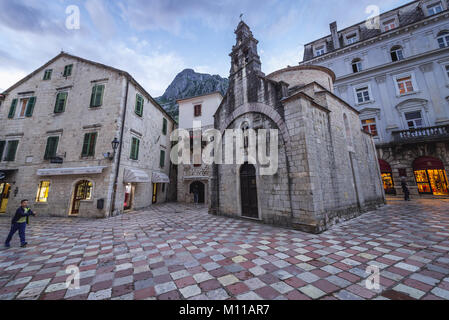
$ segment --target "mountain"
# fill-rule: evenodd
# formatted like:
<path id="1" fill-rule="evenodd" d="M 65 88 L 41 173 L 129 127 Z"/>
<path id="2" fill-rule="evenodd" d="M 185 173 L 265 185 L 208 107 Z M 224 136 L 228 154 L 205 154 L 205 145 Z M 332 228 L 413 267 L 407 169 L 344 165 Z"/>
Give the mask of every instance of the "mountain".
<path id="1" fill-rule="evenodd" d="M 176 101 L 180 99 L 184 99 L 215 92 L 220 92 L 225 95 L 229 85 L 229 80 L 218 75 L 200 74 L 191 69 L 186 69 L 177 75 L 165 92 L 163 96 L 156 98 L 157 102 L 176 120 L 178 120 L 179 112 L 179 107 Z"/>

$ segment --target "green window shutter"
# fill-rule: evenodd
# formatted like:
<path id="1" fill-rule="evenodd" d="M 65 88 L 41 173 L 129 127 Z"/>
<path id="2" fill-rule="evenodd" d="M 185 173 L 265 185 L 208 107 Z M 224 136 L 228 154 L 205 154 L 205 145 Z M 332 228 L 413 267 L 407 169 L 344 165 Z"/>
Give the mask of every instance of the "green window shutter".
<path id="1" fill-rule="evenodd" d="M 142 117 L 143 113 L 143 107 L 144 101 L 143 97 L 138 94 L 136 96 L 136 101 L 135 112 L 138 116 Z"/>
<path id="2" fill-rule="evenodd" d="M 136 138 L 132 138 L 131 153 L 130 158 L 133 160 L 138 160 L 139 158 L 139 152 L 140 144 L 140 140 Z"/>
<path id="3" fill-rule="evenodd" d="M 73 67 L 73 65 L 67 65 L 66 67 L 65 65 L 64 72 L 64 77 L 66 77 L 71 76 Z"/>
<path id="4" fill-rule="evenodd" d="M 167 135 L 167 130 L 168 124 L 167 119 L 164 118 L 163 121 L 163 127 L 162 131 L 164 135 Z"/>
<path id="5" fill-rule="evenodd" d="M 14 118 L 15 113 L 18 100 L 17 99 L 13 99 L 9 112 L 8 117 L 10 119 Z"/>
<path id="6" fill-rule="evenodd" d="M 160 167 L 163 168 L 165 167 L 165 151 L 163 150 L 161 150 L 160 157 Z"/>
<path id="7" fill-rule="evenodd" d="M 15 161 L 16 153 L 19 141 L 9 141 L 8 144 L 7 149 L 7 153 L 5 158 L 5 162 L 6 161 L 12 162 Z"/>
<path id="8" fill-rule="evenodd" d="M 46 147 L 44 159 L 47 160 L 48 160 L 56 156 L 56 153 L 59 140 L 59 137 L 49 137 L 47 140 L 47 145 Z"/>
<path id="9" fill-rule="evenodd" d="M 46 70 L 44 76 L 43 80 L 51 80 L 52 70 L 53 69 L 48 69 L 50 70 Z"/>
<path id="10" fill-rule="evenodd" d="M 32 117 L 34 109 L 34 108 L 36 101 L 36 97 L 31 97 L 28 102 L 25 115 L 27 117 Z"/>
<path id="11" fill-rule="evenodd" d="M 57 94 L 55 107 L 54 112 L 55 113 L 62 113 L 66 110 L 65 109 L 68 93 L 66 92 L 61 92 Z"/>
<path id="12" fill-rule="evenodd" d="M 4 141 L 0 141 L 0 161 L 2 161 L 4 151 L 6 142 Z"/>
<path id="13" fill-rule="evenodd" d="M 82 151 L 82 155 L 83 157 L 87 157 L 88 156 L 89 144 L 90 138 L 90 134 L 85 134 L 84 139 Z"/>
<path id="14" fill-rule="evenodd" d="M 91 101 L 91 107 L 99 107 L 101 106 L 103 101 L 104 85 L 95 85 L 92 90 Z"/>
<path id="15" fill-rule="evenodd" d="M 85 134 L 82 152 L 82 157 L 90 157 L 95 155 L 95 148 L 97 136 L 97 133 L 88 133 L 86 134 Z"/>

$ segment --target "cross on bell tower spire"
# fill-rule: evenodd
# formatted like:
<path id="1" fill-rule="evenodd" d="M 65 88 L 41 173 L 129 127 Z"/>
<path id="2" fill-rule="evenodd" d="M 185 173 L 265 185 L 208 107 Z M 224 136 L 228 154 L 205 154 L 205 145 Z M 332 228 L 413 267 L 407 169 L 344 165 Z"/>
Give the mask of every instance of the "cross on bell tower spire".
<path id="1" fill-rule="evenodd" d="M 246 68 L 248 73 L 249 69 L 260 72 L 261 70 L 261 63 L 257 48 L 258 42 L 254 37 L 248 25 L 242 20 L 241 20 L 235 31 L 236 37 L 236 45 L 234 46 L 230 55 L 232 59 L 231 65 L 231 76 L 235 73 L 244 68 Z M 243 18 L 243 14 L 239 17 Z"/>

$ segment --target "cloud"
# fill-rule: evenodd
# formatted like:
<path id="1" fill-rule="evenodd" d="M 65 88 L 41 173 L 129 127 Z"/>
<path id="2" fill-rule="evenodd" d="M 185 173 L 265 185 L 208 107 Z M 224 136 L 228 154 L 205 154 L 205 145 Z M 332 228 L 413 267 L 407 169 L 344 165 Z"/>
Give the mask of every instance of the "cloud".
<path id="1" fill-rule="evenodd" d="M 86 12 L 87 10 L 93 23 L 96 27 L 101 33 L 102 37 L 111 37 L 116 36 L 117 32 L 115 21 L 114 17 L 112 16 L 103 0 L 90 0 L 85 3 Z"/>
<path id="2" fill-rule="evenodd" d="M 54 20 L 48 19 L 48 11 L 43 8 L 47 7 L 40 2 L 35 0 L 26 1 L 20 0 L 16 0 L 12 1 L 8 0 L 0 0 L 0 20 L 3 25 L 16 30 L 25 31 L 36 33 L 40 32 L 55 33 L 63 33 L 64 31 L 63 25 L 55 23 Z"/>

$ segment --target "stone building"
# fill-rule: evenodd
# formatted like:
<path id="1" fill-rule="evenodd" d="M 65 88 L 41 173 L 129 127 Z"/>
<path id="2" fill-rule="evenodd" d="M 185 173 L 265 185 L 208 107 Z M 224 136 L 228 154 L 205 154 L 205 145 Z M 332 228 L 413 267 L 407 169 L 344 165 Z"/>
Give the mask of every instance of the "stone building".
<path id="1" fill-rule="evenodd" d="M 364 211 L 382 205 L 385 201 L 373 139 L 360 128 L 359 112 L 332 93 L 335 74 L 327 68 L 314 66 L 300 66 L 283 69 L 266 76 L 262 73 L 261 63 L 257 49 L 258 42 L 246 24 L 242 22 L 236 28 L 237 42 L 231 53 L 230 87 L 215 115 L 215 128 L 222 132 L 226 129 L 277 129 L 279 133 L 279 169 L 275 175 L 260 175 L 261 166 L 247 163 L 242 165 L 214 164 L 213 171 L 210 214 L 254 219 L 270 224 L 289 227 L 314 233 L 322 232 L 333 224 L 358 216 Z M 228 142 L 224 138 L 223 145 Z"/>
<path id="2" fill-rule="evenodd" d="M 101 218 L 116 214 L 147 207 L 166 200 L 171 166 L 169 157 L 171 146 L 169 137 L 175 125 L 173 120 L 133 78 L 126 72 L 62 52 L 57 56 L 3 93 L 4 100 L 0 110 L 0 213 L 13 213 L 18 206 L 21 199 L 29 199 L 34 210 L 42 215 L 89 217 Z"/>
<path id="3" fill-rule="evenodd" d="M 330 35 L 306 44 L 302 66 L 313 65 L 327 67 L 336 73 L 335 94 L 350 104 L 360 112 L 361 124 L 364 129 L 372 134 L 376 143 L 386 193 L 402 195 L 401 181 L 404 176 L 414 197 L 434 197 L 449 196 L 448 184 L 449 164 L 449 19 L 448 0 L 425 0 L 415 1 L 390 11 L 381 14 L 379 18 L 338 30 L 336 21 L 330 25 Z"/>
<path id="4" fill-rule="evenodd" d="M 193 138 L 194 134 L 200 134 L 205 131 L 214 127 L 214 115 L 223 98 L 221 92 L 214 92 L 214 93 L 178 100 L 179 110 L 179 128 L 184 129 L 189 131 L 192 138 L 191 145 L 193 147 Z M 211 166 L 206 164 L 200 159 L 193 159 L 193 155 L 190 164 L 178 164 L 178 202 L 189 203 L 194 203 L 194 197 L 193 193 L 195 188 L 199 191 L 199 203 L 209 205 L 210 201 L 210 185 L 209 181 L 212 174 Z"/>

